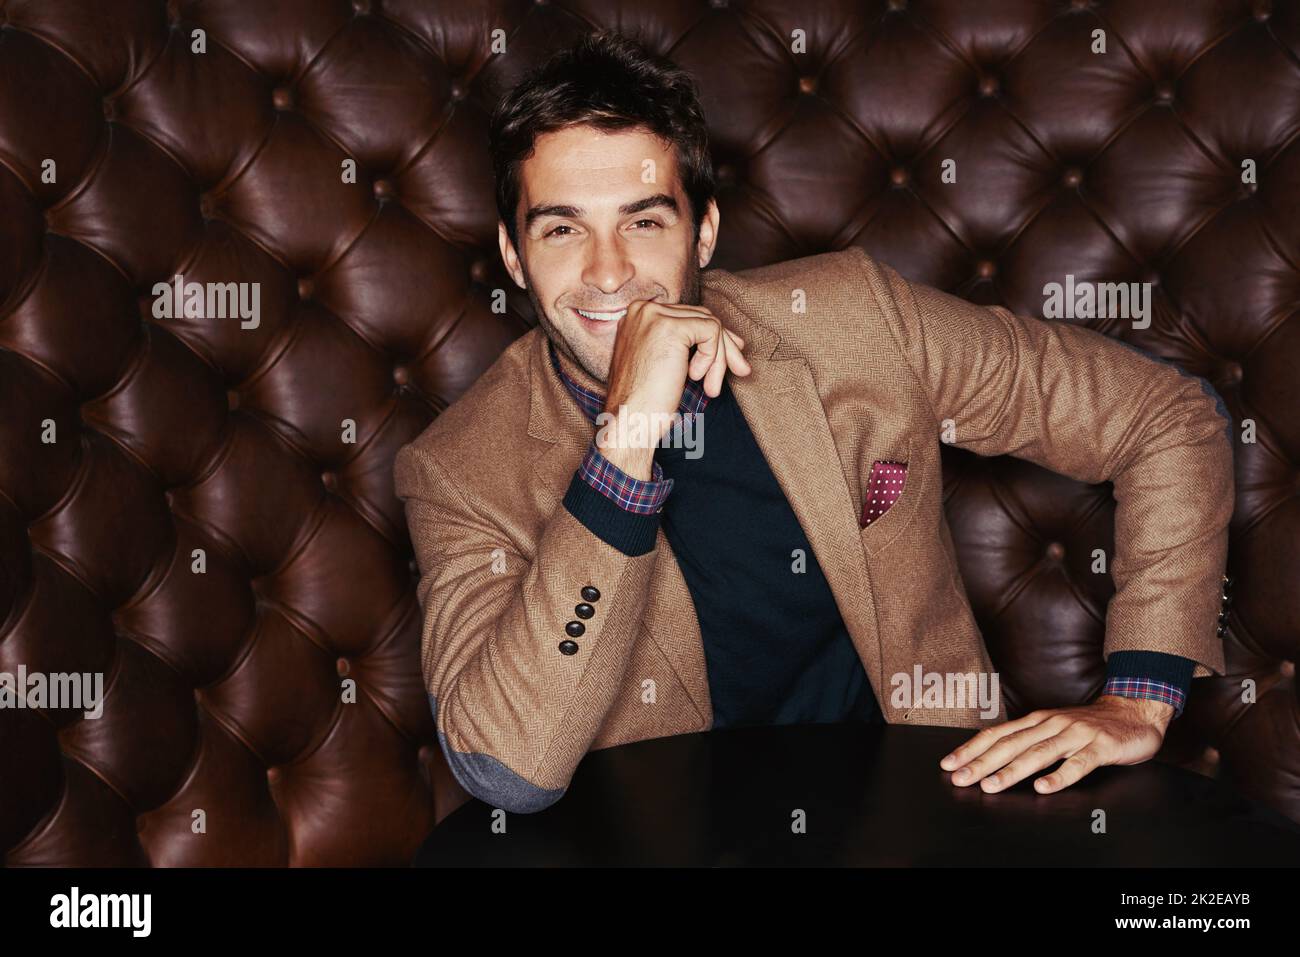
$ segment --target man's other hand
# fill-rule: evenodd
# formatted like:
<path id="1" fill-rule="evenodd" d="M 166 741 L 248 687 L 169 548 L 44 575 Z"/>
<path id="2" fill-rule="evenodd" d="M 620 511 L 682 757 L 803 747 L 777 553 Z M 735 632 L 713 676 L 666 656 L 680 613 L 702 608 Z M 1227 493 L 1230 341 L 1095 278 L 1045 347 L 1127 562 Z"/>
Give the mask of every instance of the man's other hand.
<path id="1" fill-rule="evenodd" d="M 1100 765 L 1131 765 L 1144 762 L 1157 754 L 1174 711 L 1172 705 L 1153 700 L 1104 695 L 1088 706 L 1035 711 L 1018 719 L 984 729 L 940 761 L 941 768 L 954 772 L 952 782 L 963 787 L 979 782 L 985 792 L 999 792 L 1064 758 L 1060 768 L 1035 780 L 1034 786 L 1037 793 L 1053 793 L 1072 785 Z"/>

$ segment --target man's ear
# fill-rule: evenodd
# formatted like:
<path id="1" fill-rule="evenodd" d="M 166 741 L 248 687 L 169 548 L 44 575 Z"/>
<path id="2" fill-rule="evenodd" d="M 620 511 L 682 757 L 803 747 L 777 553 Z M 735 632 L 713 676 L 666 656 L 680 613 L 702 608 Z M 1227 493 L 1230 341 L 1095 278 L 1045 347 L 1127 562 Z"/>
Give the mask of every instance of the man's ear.
<path id="1" fill-rule="evenodd" d="M 524 272 L 515 249 L 509 238 L 504 222 L 498 220 L 498 240 L 502 259 L 511 277 L 522 290 L 527 288 Z"/>
<path id="2" fill-rule="evenodd" d="M 712 257 L 719 234 L 720 214 L 716 201 L 711 198 L 699 228 L 699 235 L 696 245 L 697 261 L 701 269 L 707 266 Z"/>

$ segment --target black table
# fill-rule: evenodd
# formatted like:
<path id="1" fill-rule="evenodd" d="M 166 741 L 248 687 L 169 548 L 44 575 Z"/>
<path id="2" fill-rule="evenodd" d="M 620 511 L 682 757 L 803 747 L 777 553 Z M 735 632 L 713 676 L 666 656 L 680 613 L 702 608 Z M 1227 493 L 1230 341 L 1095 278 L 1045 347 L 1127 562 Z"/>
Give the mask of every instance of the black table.
<path id="1" fill-rule="evenodd" d="M 975 733 L 968 729 L 842 724 L 729 729 L 655 739 L 589 753 L 578 768 L 568 791 L 555 805 L 535 814 L 504 814 L 506 833 L 493 833 L 493 808 L 474 799 L 447 817 L 430 835 L 416 857 L 415 866 L 578 866 L 582 865 L 701 866 L 1061 866 L 1084 867 L 1220 866 L 1300 866 L 1300 826 L 1206 777 L 1153 761 L 1136 766 L 1100 768 L 1061 793 L 1041 795 L 1032 790 L 1034 775 L 1000 794 L 953 786 L 938 760 Z M 1105 834 L 1093 833 L 1097 810 L 1105 813 Z M 807 833 L 792 830 L 801 810 Z"/>

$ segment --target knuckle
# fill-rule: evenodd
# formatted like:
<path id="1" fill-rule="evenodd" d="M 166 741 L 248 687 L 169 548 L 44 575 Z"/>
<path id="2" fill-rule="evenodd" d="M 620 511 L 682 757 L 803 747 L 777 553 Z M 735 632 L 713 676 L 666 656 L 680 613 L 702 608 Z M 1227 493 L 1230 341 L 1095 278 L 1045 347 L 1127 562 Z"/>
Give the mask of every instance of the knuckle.
<path id="1" fill-rule="evenodd" d="M 1064 760 L 1061 770 L 1068 769 L 1077 769 L 1081 770 L 1087 768 L 1090 763 L 1090 758 L 1086 752 L 1078 752 Z"/>
<path id="2" fill-rule="evenodd" d="M 629 315 L 652 323 L 660 321 L 665 317 L 657 302 L 649 300 L 639 300 L 629 306 Z"/>

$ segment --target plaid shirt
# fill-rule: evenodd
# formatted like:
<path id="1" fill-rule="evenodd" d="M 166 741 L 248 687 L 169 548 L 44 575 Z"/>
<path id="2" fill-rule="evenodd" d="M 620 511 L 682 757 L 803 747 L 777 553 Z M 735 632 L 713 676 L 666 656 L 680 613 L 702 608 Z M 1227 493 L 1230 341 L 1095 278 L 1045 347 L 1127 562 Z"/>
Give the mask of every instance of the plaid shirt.
<path id="1" fill-rule="evenodd" d="M 600 454 L 594 439 L 578 468 L 578 474 L 585 483 L 626 511 L 642 515 L 660 513 L 673 485 L 673 480 L 664 478 L 658 461 L 652 462 L 652 480 L 640 480 L 628 475 Z M 1155 679 L 1145 675 L 1128 673 L 1135 669 L 1123 667 L 1124 653 L 1112 654 L 1102 694 L 1161 701 L 1174 707 L 1174 720 L 1182 714 L 1186 699 L 1186 689 L 1178 684 Z M 586 416 L 594 425 L 605 404 L 605 396 L 584 387 L 563 372 L 552 344 L 548 343 L 553 368 Z M 678 411 L 682 415 L 703 413 L 709 399 L 701 383 L 687 379 Z M 1143 652 L 1166 667 L 1186 659 L 1154 652 Z M 1140 662 L 1136 669 L 1142 671 Z"/>

